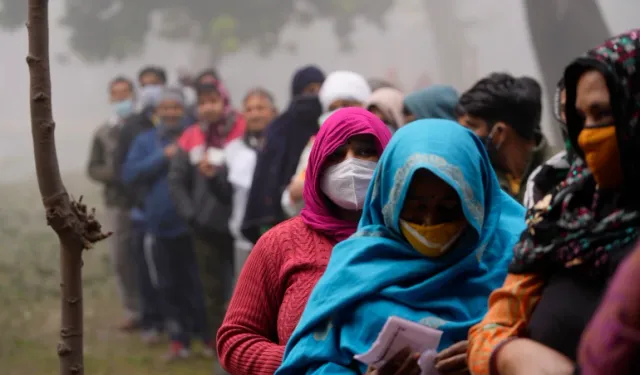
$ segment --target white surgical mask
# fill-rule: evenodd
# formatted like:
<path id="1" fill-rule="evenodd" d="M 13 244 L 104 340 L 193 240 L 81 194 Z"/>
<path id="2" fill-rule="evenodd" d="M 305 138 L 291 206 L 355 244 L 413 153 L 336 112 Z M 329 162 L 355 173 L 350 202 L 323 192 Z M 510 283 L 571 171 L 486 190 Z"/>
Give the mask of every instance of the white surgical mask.
<path id="1" fill-rule="evenodd" d="M 322 178 L 320 189 L 326 194 L 329 199 L 340 207 L 347 210 L 357 211 L 362 210 L 369 184 L 373 176 L 377 163 L 356 158 L 348 158 L 342 162 L 327 168 Z"/>
<path id="2" fill-rule="evenodd" d="M 156 105 L 164 89 L 164 86 L 159 84 L 152 84 L 144 86 L 140 89 L 139 100 L 138 102 L 139 106 L 139 110 L 143 110 L 149 107 Z"/>
<path id="3" fill-rule="evenodd" d="M 338 110 L 332 110 L 334 111 L 326 112 L 319 117 L 318 122 L 318 126 L 321 127 L 326 120 L 333 114 Z"/>

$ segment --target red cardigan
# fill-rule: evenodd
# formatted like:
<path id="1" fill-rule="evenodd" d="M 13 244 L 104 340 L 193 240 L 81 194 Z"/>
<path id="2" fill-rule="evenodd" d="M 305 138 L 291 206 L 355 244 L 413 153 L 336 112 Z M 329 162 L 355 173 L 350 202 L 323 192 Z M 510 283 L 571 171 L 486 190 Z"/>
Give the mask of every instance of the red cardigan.
<path id="1" fill-rule="evenodd" d="M 300 218 L 296 217 L 275 227 L 263 235 L 253 249 L 242 271 L 223 323 L 217 334 L 217 351 L 222 367 L 234 375 L 272 375 L 281 364 L 285 346 L 302 314 L 311 291 L 326 269 L 334 243 L 327 238 L 307 227 Z"/>

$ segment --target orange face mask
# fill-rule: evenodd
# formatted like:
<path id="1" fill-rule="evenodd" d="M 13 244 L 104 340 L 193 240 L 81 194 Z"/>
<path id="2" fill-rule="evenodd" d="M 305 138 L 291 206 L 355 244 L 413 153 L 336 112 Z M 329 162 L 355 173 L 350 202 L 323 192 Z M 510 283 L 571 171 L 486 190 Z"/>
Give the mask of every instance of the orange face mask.
<path id="1" fill-rule="evenodd" d="M 616 134 L 615 125 L 604 127 L 584 128 L 580 133 L 578 137 L 578 144 L 584 154 L 586 162 L 600 188 L 614 188 L 618 187 L 622 184 L 623 176 L 620 160 L 620 156 Z"/>

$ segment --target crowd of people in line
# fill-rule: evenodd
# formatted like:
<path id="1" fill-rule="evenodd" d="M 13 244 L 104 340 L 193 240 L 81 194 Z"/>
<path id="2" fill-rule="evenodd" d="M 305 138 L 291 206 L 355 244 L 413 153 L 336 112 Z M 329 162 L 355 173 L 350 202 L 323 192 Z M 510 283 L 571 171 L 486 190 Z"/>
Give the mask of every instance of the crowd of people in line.
<path id="1" fill-rule="evenodd" d="M 389 317 L 403 318 L 443 332 L 433 366 L 440 375 L 640 374 L 640 287 L 633 280 L 640 267 L 640 249 L 636 250 L 640 213 L 640 164 L 634 163 L 640 155 L 640 28 L 612 38 L 559 69 L 553 112 L 565 142 L 562 148 L 551 147 L 542 134 L 542 90 L 536 79 L 497 72 L 484 77 L 460 94 L 451 86 L 433 85 L 407 95 L 388 83 L 366 79 L 353 71 L 325 72 L 313 65 L 300 68 L 292 77 L 289 106 L 280 112 L 271 93 L 263 88 L 250 89 L 236 108 L 220 76 L 210 69 L 193 78 L 181 77 L 179 86 L 169 87 L 164 69 L 153 66 L 140 70 L 137 83 L 121 76 L 108 85 L 114 115 L 96 131 L 88 165 L 88 176 L 104 185 L 112 258 L 126 320 L 120 329 L 139 332 L 148 345 L 160 344 L 165 333 L 170 342 L 166 360 L 182 360 L 192 355 L 192 340 L 201 341 L 199 353 L 213 359 L 215 374 L 251 375 L 326 374 L 404 375 L 425 373 L 421 354 L 405 347 L 378 369 L 356 361 L 353 356 L 369 351 Z"/>

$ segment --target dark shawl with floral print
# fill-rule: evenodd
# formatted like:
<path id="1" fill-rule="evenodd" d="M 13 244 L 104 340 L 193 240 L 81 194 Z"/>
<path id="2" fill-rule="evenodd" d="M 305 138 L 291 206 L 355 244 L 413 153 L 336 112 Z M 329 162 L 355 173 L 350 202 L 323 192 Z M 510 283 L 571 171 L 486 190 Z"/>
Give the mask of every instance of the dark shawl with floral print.
<path id="1" fill-rule="evenodd" d="M 595 276 L 608 265 L 612 253 L 624 248 L 638 237 L 637 229 L 640 225 L 640 216 L 638 212 L 638 202 L 640 195 L 636 192 L 640 186 L 640 136 L 638 130 L 638 120 L 640 113 L 640 30 L 634 30 L 625 34 L 612 38 L 575 61 L 566 68 L 564 76 L 567 92 L 567 106 L 566 111 L 569 140 L 577 156 L 566 179 L 551 193 L 535 205 L 527 214 L 527 229 L 514 248 L 514 256 L 510 269 L 510 273 L 547 273 L 559 269 L 573 269 L 590 276 Z M 577 81 L 584 72 L 596 68 L 605 76 L 610 94 L 624 176 L 624 187 L 622 192 L 614 197 L 599 191 L 594 179 L 584 162 L 582 153 L 576 141 L 583 126 L 583 121 L 578 114 L 575 105 Z"/>

